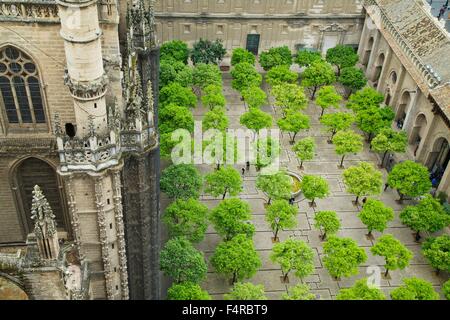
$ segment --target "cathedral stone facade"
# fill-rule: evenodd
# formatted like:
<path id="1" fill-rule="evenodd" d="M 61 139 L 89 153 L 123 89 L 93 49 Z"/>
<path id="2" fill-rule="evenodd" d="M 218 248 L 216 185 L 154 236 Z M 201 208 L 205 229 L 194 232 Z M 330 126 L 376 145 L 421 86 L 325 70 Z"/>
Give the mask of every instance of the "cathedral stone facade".
<path id="1" fill-rule="evenodd" d="M 3 0 L 0 4 L 0 247 L 26 246 L 26 253 L 0 253 L 0 278 L 9 279 L 23 289 L 31 299 L 160 299 L 159 259 L 160 243 L 158 112 L 159 41 L 179 39 L 192 44 L 200 38 L 222 39 L 228 51 L 241 46 L 257 54 L 271 47 L 288 45 L 293 52 L 303 48 L 324 52 L 338 44 L 352 45 L 357 49 L 370 84 L 385 95 L 387 105 L 394 107 L 397 122 L 408 133 L 409 147 L 407 154 L 388 157 L 387 168 L 407 158 L 416 160 L 426 165 L 434 176 L 436 190 L 450 195 L 450 71 L 446 57 L 450 49 L 450 36 L 432 15 L 426 1 L 418 0 L 169 0 Z M 20 280 L 11 276 L 11 270 L 24 274 Z"/>

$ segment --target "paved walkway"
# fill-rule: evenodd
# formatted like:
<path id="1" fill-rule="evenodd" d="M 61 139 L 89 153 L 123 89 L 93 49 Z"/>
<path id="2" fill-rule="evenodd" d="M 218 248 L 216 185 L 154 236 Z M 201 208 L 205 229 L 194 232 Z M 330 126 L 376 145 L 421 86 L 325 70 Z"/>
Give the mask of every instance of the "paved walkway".
<path id="1" fill-rule="evenodd" d="M 370 249 L 374 242 L 366 238 L 367 230 L 357 216 L 359 209 L 352 204 L 354 197 L 346 192 L 342 179 L 342 170 L 338 169 L 340 157 L 335 154 L 333 145 L 327 143 L 327 135 L 318 120 L 320 109 L 311 102 L 305 113 L 311 117 L 311 129 L 300 134 L 296 140 L 309 136 L 316 138 L 317 148 L 315 160 L 304 163 L 305 171 L 298 170 L 299 163 L 291 149 L 288 134 L 282 136 L 282 167 L 301 175 L 306 174 L 320 175 L 328 180 L 332 194 L 326 199 L 317 201 L 317 209 L 310 208 L 306 200 L 301 196 L 295 201 L 299 211 L 297 229 L 280 231 L 280 240 L 282 241 L 290 237 L 306 241 L 315 251 L 315 272 L 305 280 L 320 299 L 334 299 L 339 289 L 352 286 L 356 279 L 365 277 L 369 266 L 379 266 L 383 272 L 384 258 L 371 256 Z M 337 212 L 341 220 L 342 227 L 337 236 L 351 237 L 367 251 L 368 261 L 360 267 L 360 275 L 336 281 L 329 275 L 322 262 L 323 244 L 319 238 L 319 233 L 313 226 L 314 211 L 333 210 Z M 262 261 L 262 267 L 250 281 L 256 284 L 264 284 L 268 299 L 280 299 L 282 293 L 287 292 L 288 287 L 299 282 L 292 274 L 288 285 L 280 282 L 281 268 L 270 261 L 269 257 L 273 244 L 271 240 L 273 234 L 264 218 L 265 212 L 264 204 L 266 200 L 264 194 L 255 188 L 256 173 L 254 167 L 246 174 L 244 180 L 244 190 L 240 197 L 250 203 L 253 213 L 253 222 L 256 228 L 254 242 Z M 437 276 L 420 252 L 420 245 L 414 242 L 412 231 L 401 224 L 398 215 L 402 207 L 394 201 L 399 197 L 394 190 L 387 189 L 379 198 L 395 210 L 396 216 L 395 220 L 389 223 L 389 228 L 384 232 L 392 234 L 414 252 L 414 257 L 409 267 L 402 271 L 390 271 L 391 279 L 381 279 L 382 290 L 387 294 L 394 288 L 399 286 L 403 277 L 417 276 L 432 282 L 436 289 L 440 292 L 440 285 L 447 279 L 448 275 Z M 224 74 L 224 88 L 227 101 L 227 113 L 231 122 L 230 128 L 240 128 L 239 119 L 245 110 L 238 93 L 231 88 L 231 79 L 229 74 Z M 217 274 L 208 262 L 209 267 L 207 279 L 202 285 L 214 299 L 222 299 L 224 294 L 230 291 L 228 280 Z M 211 226 L 207 232 L 205 239 L 196 247 L 204 252 L 208 261 L 220 239 Z M 375 164 L 379 161 L 376 155 L 370 151 L 366 143 L 363 152 L 347 157 L 344 164 L 347 168 L 361 161 L 366 161 Z M 202 195 L 201 200 L 210 208 L 215 207 L 221 200 Z M 195 119 L 200 121 L 207 110 L 200 106 L 194 110 Z M 275 124 L 279 114 L 269 104 L 262 109 L 272 114 Z M 198 167 L 203 174 L 212 171 L 212 167 L 203 165 Z M 377 239 L 381 235 L 375 231 L 374 235 Z M 239 171 L 243 166 L 235 166 Z M 388 174 L 383 170 L 384 178 Z M 166 280 L 166 286 L 170 285 Z"/>

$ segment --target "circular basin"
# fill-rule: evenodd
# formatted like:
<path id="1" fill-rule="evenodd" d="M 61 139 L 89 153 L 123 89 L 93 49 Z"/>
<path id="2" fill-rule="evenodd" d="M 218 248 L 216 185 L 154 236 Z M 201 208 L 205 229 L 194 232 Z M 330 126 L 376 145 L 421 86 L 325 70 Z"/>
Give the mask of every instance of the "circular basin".
<path id="1" fill-rule="evenodd" d="M 287 175 L 291 178 L 292 184 L 292 197 L 297 197 L 301 192 L 301 183 L 302 179 L 298 174 L 291 172 L 287 172 Z"/>

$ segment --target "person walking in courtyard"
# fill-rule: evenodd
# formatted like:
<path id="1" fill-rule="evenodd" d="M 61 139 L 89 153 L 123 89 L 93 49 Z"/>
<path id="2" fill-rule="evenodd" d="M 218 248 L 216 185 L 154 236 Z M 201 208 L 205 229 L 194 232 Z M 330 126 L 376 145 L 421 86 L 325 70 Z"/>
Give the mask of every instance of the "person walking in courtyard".
<path id="1" fill-rule="evenodd" d="M 245 174 L 246 169 L 244 168 L 242 168 L 242 176 L 246 175 Z"/>

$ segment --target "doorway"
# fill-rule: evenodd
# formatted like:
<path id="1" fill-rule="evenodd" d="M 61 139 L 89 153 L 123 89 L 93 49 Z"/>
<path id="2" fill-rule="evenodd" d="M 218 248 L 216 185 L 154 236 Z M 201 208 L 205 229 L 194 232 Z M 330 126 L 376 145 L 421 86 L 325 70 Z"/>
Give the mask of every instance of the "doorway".
<path id="1" fill-rule="evenodd" d="M 247 40 L 246 49 L 251 52 L 256 56 L 259 54 L 260 36 L 260 34 L 248 34 L 247 36 Z"/>

